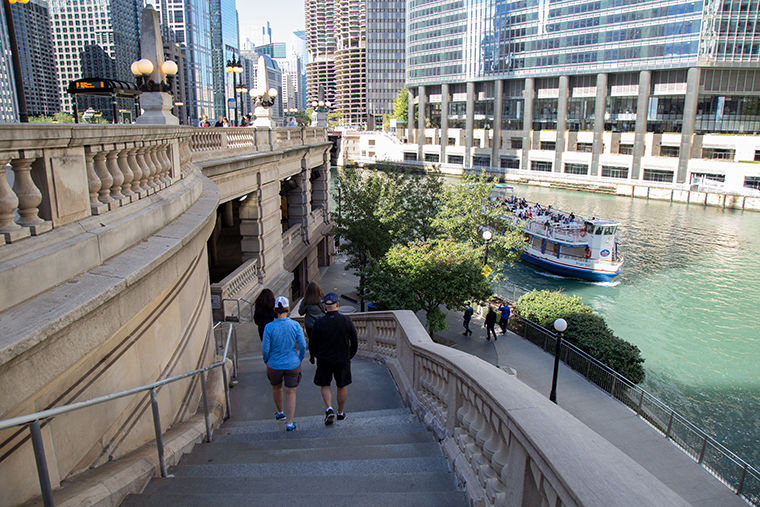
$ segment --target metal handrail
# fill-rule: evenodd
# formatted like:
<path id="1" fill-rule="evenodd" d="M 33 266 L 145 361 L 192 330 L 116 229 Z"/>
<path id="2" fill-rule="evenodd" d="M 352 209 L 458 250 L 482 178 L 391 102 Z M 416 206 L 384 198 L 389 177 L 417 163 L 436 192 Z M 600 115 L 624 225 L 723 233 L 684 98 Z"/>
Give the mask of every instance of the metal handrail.
<path id="1" fill-rule="evenodd" d="M 752 504 L 760 505 L 760 471 L 710 436 L 703 430 L 670 407 L 665 403 L 627 378 L 564 339 L 561 343 L 560 358 L 571 367 L 596 384 L 610 395 L 632 408 L 636 413 L 713 474 L 728 487 Z M 532 321 L 513 314 L 512 318 L 526 325 L 523 329 L 530 328 L 543 335 L 543 345 L 529 338 L 527 332 L 522 333 L 523 337 L 542 347 L 547 351 L 551 351 L 556 345 L 556 334 Z M 600 379 L 592 373 L 604 373 L 609 379 Z M 578 358 L 583 362 L 586 368 L 581 370 Z M 679 434 L 676 425 L 683 429 Z M 659 417 L 657 412 L 661 413 L 665 417 Z M 689 445 L 690 440 L 696 445 Z M 753 482 L 748 486 L 748 480 Z"/>
<path id="2" fill-rule="evenodd" d="M 49 419 L 53 417 L 146 391 L 150 391 L 151 404 L 161 477 L 168 477 L 164 453 L 163 437 L 161 430 L 157 393 L 159 387 L 200 374 L 206 433 L 206 442 L 211 442 L 211 432 L 206 384 L 206 372 L 221 366 L 223 376 L 225 395 L 225 419 L 231 417 L 228 375 L 226 363 L 231 344 L 233 348 L 233 378 L 237 378 L 237 340 L 233 325 L 230 322 L 221 360 L 208 366 L 141 386 L 74 403 L 0 421 L 0 430 L 29 424 L 43 501 L 46 507 L 54 505 L 53 497 L 41 431 L 40 421 Z M 214 327 L 215 331 L 223 323 L 216 323 Z"/>

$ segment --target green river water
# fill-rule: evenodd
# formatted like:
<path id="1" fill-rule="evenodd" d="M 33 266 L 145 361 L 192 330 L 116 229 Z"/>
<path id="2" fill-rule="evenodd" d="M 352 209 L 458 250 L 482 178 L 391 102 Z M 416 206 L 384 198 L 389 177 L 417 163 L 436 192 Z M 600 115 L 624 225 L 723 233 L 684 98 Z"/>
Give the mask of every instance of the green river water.
<path id="1" fill-rule="evenodd" d="M 757 468 L 760 464 L 760 248 L 760 213 L 716 208 L 529 186 L 515 186 L 515 195 L 581 216 L 614 219 L 621 223 L 621 250 L 625 257 L 623 272 L 613 283 L 605 284 L 569 280 L 540 271 L 522 262 L 506 271 L 510 282 L 527 289 L 560 289 L 580 297 L 603 316 L 616 335 L 637 345 L 645 359 L 646 378 L 642 386 Z"/>

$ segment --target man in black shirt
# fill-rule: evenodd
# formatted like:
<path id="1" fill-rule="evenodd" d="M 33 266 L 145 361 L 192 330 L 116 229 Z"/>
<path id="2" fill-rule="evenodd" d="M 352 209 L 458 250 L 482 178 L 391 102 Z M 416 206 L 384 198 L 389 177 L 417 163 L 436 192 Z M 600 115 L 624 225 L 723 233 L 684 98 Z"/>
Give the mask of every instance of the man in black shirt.
<path id="1" fill-rule="evenodd" d="M 317 359 L 317 367 L 313 383 L 320 386 L 322 396 L 326 406 L 325 425 L 331 425 L 336 416 L 332 403 L 331 381 L 334 377 L 337 386 L 338 420 L 343 420 L 345 416 L 344 409 L 347 397 L 347 387 L 351 382 L 351 376 L 350 361 L 356 353 L 358 348 L 358 342 L 356 330 L 350 318 L 338 312 L 339 303 L 337 294 L 329 293 L 324 296 L 325 316 L 317 320 L 314 324 L 309 346 L 311 355 Z"/>

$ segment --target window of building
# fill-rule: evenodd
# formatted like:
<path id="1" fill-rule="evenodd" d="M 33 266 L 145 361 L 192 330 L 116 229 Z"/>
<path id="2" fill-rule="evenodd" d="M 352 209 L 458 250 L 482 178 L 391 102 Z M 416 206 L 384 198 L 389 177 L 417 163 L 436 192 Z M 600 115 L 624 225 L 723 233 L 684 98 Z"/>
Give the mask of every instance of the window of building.
<path id="1" fill-rule="evenodd" d="M 522 149 L 523 145 L 523 141 L 522 138 L 511 138 L 510 143 L 512 149 Z"/>
<path id="2" fill-rule="evenodd" d="M 755 189 L 756 190 L 760 190 L 760 176 L 746 176 L 744 182 L 744 187 L 749 188 Z"/>
<path id="3" fill-rule="evenodd" d="M 554 151 L 556 147 L 556 143 L 555 142 L 541 141 L 540 144 L 540 148 L 541 150 Z"/>
<path id="4" fill-rule="evenodd" d="M 448 140 L 448 146 L 455 146 L 456 144 L 456 138 L 449 137 Z"/>
<path id="5" fill-rule="evenodd" d="M 552 162 L 540 161 L 531 161 L 531 170 L 533 171 L 552 172 Z"/>
<path id="6" fill-rule="evenodd" d="M 375 145 L 375 141 L 374 139 L 370 139 L 369 138 L 368 143 L 370 146 L 374 146 Z"/>
<path id="7" fill-rule="evenodd" d="M 721 183 L 725 182 L 725 174 L 700 173 L 691 173 L 690 180 L 691 184 L 696 184 L 700 183 L 704 180 L 708 180 L 712 181 L 721 182 Z"/>
<path id="8" fill-rule="evenodd" d="M 433 144 L 433 140 L 432 137 L 425 137 L 425 144 L 429 144 L 427 145 Z"/>
<path id="9" fill-rule="evenodd" d="M 592 143 L 577 143 L 576 147 L 576 151 L 579 152 L 585 152 L 589 153 L 592 152 L 592 147 L 593 147 Z"/>
<path id="10" fill-rule="evenodd" d="M 448 163 L 451 164 L 463 164 L 464 158 L 462 155 L 448 155 Z"/>
<path id="11" fill-rule="evenodd" d="M 735 153 L 735 149 L 717 148 L 702 148 L 702 159 L 734 160 Z"/>
<path id="12" fill-rule="evenodd" d="M 518 169 L 520 168 L 520 163 L 519 159 L 515 158 L 507 157 L 501 157 L 500 164 L 501 164 L 501 168 Z"/>
<path id="13" fill-rule="evenodd" d="M 602 166 L 602 177 L 628 179 L 628 167 L 610 166 Z"/>
<path id="14" fill-rule="evenodd" d="M 662 170 L 648 169 L 645 168 L 644 171 L 643 180 L 647 181 L 664 182 L 672 183 L 673 179 L 674 173 L 673 171 Z"/>
<path id="15" fill-rule="evenodd" d="M 754 161 L 760 161 L 760 150 L 755 150 Z"/>
<path id="16" fill-rule="evenodd" d="M 433 153 L 424 153 L 424 158 L 426 162 L 439 162 L 439 154 Z"/>
<path id="17" fill-rule="evenodd" d="M 474 157 L 473 155 L 473 166 L 478 167 L 490 167 L 490 156 L 475 155 Z"/>
<path id="18" fill-rule="evenodd" d="M 620 144 L 618 149 L 618 153 L 620 154 L 627 155 L 632 155 L 633 153 L 633 145 L 631 144 Z"/>
<path id="19" fill-rule="evenodd" d="M 588 167 L 586 164 L 582 164 L 566 163 L 564 172 L 568 174 L 573 174 L 588 175 Z"/>
<path id="20" fill-rule="evenodd" d="M 407 161 L 416 161 L 417 159 L 417 153 L 415 152 L 404 152 L 404 160 Z"/>
<path id="21" fill-rule="evenodd" d="M 660 156 L 665 157 L 679 157 L 680 151 L 680 147 L 676 146 L 664 146 L 664 145 L 660 147 Z"/>

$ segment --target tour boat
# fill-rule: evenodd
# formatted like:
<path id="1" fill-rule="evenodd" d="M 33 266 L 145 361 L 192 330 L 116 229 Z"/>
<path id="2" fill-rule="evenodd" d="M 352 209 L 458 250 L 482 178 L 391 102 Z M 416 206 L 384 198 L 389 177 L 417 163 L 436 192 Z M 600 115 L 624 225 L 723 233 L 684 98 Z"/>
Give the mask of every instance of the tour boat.
<path id="1" fill-rule="evenodd" d="M 505 204 L 518 222 L 522 223 L 527 243 L 526 248 L 520 256 L 525 261 L 550 272 L 569 277 L 598 282 L 610 282 L 620 273 L 624 259 L 618 249 L 620 241 L 618 233 L 619 223 L 610 220 L 581 218 L 568 213 L 524 201 L 513 196 L 505 200 Z"/>

